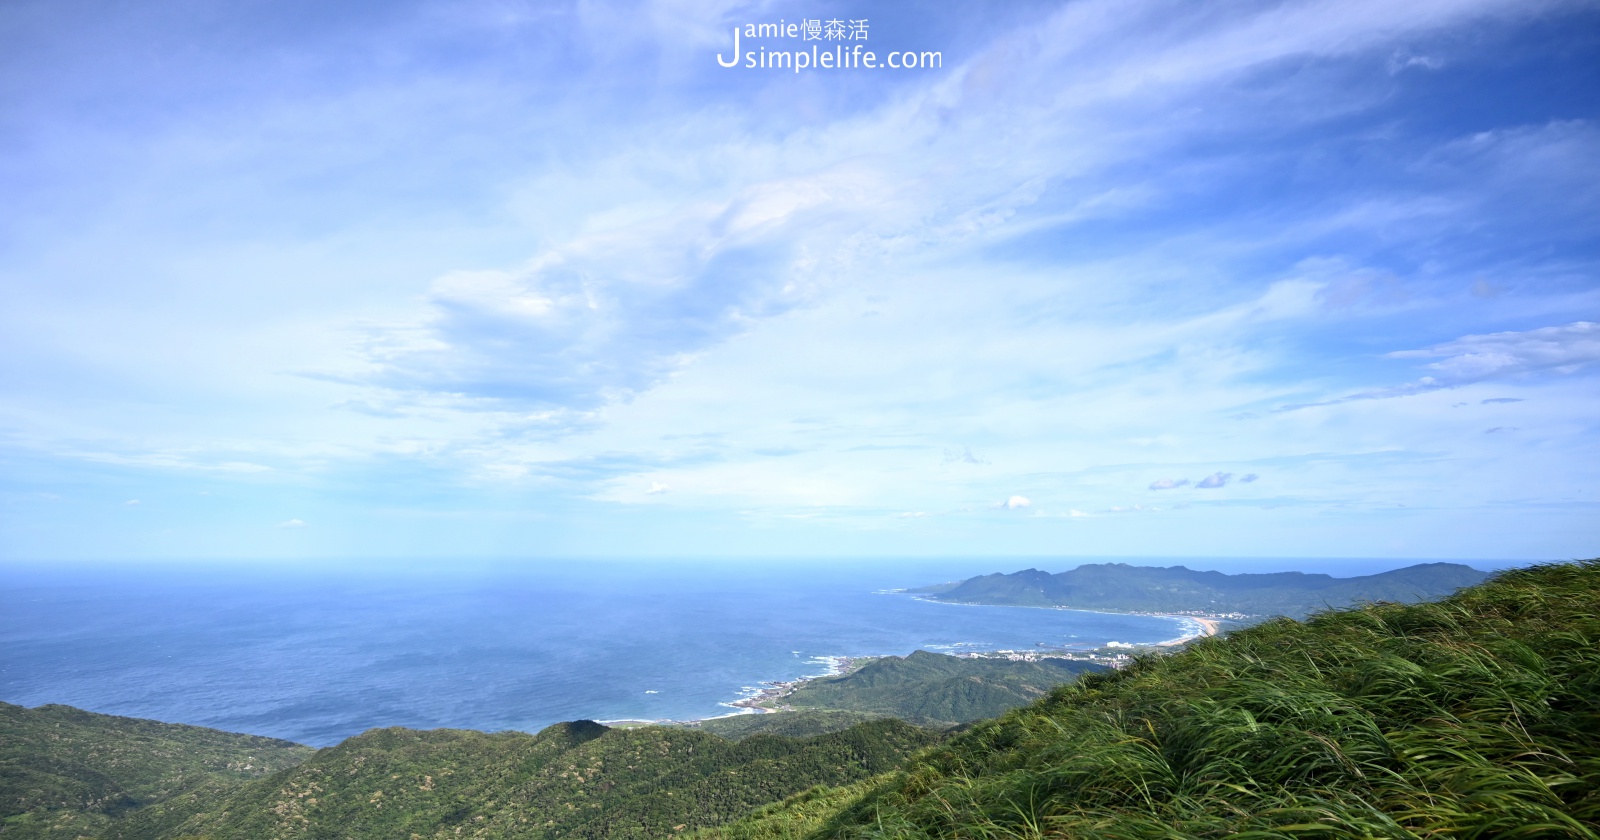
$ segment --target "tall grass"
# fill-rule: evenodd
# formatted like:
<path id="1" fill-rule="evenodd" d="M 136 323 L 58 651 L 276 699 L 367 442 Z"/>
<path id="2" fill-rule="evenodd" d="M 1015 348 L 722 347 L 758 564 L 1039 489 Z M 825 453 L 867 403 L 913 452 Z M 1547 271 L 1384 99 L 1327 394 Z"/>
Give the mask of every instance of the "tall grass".
<path id="1" fill-rule="evenodd" d="M 1055 691 L 1043 701 L 987 723 L 912 763 L 906 771 L 826 818 L 807 821 L 818 838 L 1235 838 L 1253 840 L 1360 838 L 1600 838 L 1600 560 L 1515 570 L 1436 604 L 1372 606 L 1317 615 L 1304 623 L 1282 620 L 1194 644 L 1179 655 L 1144 658 L 1118 674 L 1090 676 Z"/>

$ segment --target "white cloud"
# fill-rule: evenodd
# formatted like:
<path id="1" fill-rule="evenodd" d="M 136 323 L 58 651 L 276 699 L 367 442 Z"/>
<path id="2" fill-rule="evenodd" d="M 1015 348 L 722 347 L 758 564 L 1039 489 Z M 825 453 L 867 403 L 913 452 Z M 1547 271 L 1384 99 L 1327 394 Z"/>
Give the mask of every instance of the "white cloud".
<path id="1" fill-rule="evenodd" d="M 959 452 L 948 448 L 944 449 L 942 463 L 946 464 L 957 463 L 962 463 L 974 465 L 989 465 L 988 461 L 979 458 L 974 455 L 969 447 L 963 447 Z"/>
<path id="2" fill-rule="evenodd" d="M 1600 323 L 1580 321 L 1565 326 L 1547 327 L 1526 331 L 1471 335 L 1423 349 L 1390 353 L 1391 358 L 1436 358 L 1442 360 L 1425 365 L 1448 383 L 1453 384 L 1546 371 L 1562 374 L 1574 373 L 1600 359 Z"/>
<path id="3" fill-rule="evenodd" d="M 1220 488 L 1226 485 L 1233 477 L 1232 473 L 1227 473 L 1219 471 L 1200 480 L 1195 486 L 1201 489 L 1213 489 Z"/>
<path id="4" fill-rule="evenodd" d="M 312 266 L 338 252 L 365 255 L 314 274 L 260 258 L 292 249 L 253 226 L 246 247 L 194 236 L 153 237 L 142 261 L 102 242 L 64 250 L 60 233 L 40 253 L 116 254 L 134 275 L 100 271 L 131 291 L 100 322 L 84 316 L 96 295 L 75 295 L 52 320 L 21 308 L 3 324 L 139 324 L 158 341 L 104 340 L 103 330 L 81 325 L 59 381 L 83 381 L 76 358 L 115 359 L 98 373 L 161 371 L 160 398 L 130 404 L 214 406 L 203 423 L 182 412 L 7 400 L 5 421 L 29 427 L 10 441 L 130 471 L 214 470 L 239 499 L 253 486 L 354 487 L 348 476 L 401 476 L 408 488 L 453 483 L 562 503 L 641 502 L 653 494 L 729 517 L 817 508 L 817 521 L 886 523 L 885 512 L 991 510 L 1017 486 L 1097 511 L 1141 497 L 1136 485 L 1198 465 L 1287 463 L 1309 499 L 1403 492 L 1390 468 L 1294 462 L 1312 448 L 1338 453 L 1447 451 L 1471 466 L 1491 442 L 1508 451 L 1529 435 L 1485 439 L 1483 428 L 1510 418 L 1465 418 L 1460 434 L 1429 412 L 1431 392 L 1476 378 L 1503 378 L 1588 364 L 1569 334 L 1552 354 L 1498 332 L 1414 351 L 1431 376 L 1411 384 L 1346 393 L 1370 377 L 1364 316 L 1413 308 L 1408 324 L 1466 323 L 1458 332 L 1570 320 L 1593 308 L 1581 294 L 1539 297 L 1538 266 L 1497 257 L 1545 252 L 1492 226 L 1524 209 L 1592 194 L 1594 127 L 1582 123 L 1475 134 L 1429 156 L 1438 131 L 1385 122 L 1393 84 L 1410 84 L 1478 32 L 1461 24 L 1511 21 L 1549 7 L 1537 0 L 1315 0 L 1198 6 L 1139 0 L 1087 0 L 1016 13 L 1017 31 L 970 43 L 970 60 L 945 72 L 869 87 L 839 75 L 821 97 L 791 95 L 822 78 L 740 78 L 735 97 L 652 78 L 653 107 L 617 121 L 607 102 L 550 109 L 550 123 L 527 121 L 548 102 L 463 83 L 445 93 L 493 115 L 494 129 L 415 106 L 414 92 L 386 86 L 380 95 L 473 142 L 447 192 L 423 196 L 421 217 L 384 227 L 406 207 L 350 207 L 371 241 L 284 209 L 314 206 L 304 191 L 246 205 L 253 217 L 290 219 L 318 237 L 296 243 Z M 752 7 L 651 3 L 643 12 L 602 2 L 579 4 L 590 34 L 626 27 L 617 43 L 567 42 L 589 55 L 642 56 L 670 76 L 679 46 L 720 47 L 726 19 Z M 198 289 L 220 266 L 260 275 L 208 295 L 174 295 L 156 284 L 177 263 L 199 267 L 180 280 Z M 1448 237 L 1414 235 L 1420 226 L 1471 232 L 1473 272 L 1452 274 Z M 413 125 L 317 140 L 376 154 Z M 1537 405 L 1584 429 L 1582 396 L 1539 391 Z M 1283 174 L 1325 171 L 1342 184 L 1274 194 Z M 1494 202 L 1484 183 L 1531 183 L 1540 203 Z M 1352 141 L 1386 163 L 1373 182 L 1336 150 Z M 139 181 L 214 183 L 169 159 Z M 392 160 L 342 167 L 312 156 L 293 162 L 323 172 L 403 170 Z M 1494 280 L 1495 303 L 1459 306 L 1479 271 Z M 1325 398 L 1346 410 L 1271 414 L 1266 406 Z M 607 86 L 577 70 L 556 85 L 580 97 Z M 1553 261 L 1567 291 L 1588 267 L 1579 257 Z M 30 266 L 5 256 L 0 274 L 48 277 Z M 517 90 L 553 82 L 534 74 L 503 73 Z M 203 353 L 185 328 L 218 324 Z M 259 184 L 317 182 L 270 170 Z M 560 14 L 538 28 L 570 39 Z M 219 178 L 227 202 L 252 192 Z M 255 311 L 268 298 L 294 301 L 280 312 Z M 206 306 L 176 313 L 166 302 L 200 299 Z M 1421 347 L 1437 334 L 1383 345 Z M 165 342 L 172 364 L 145 354 Z M 226 394 L 192 373 L 207 367 Z M 1169 477 L 1149 490 L 1195 486 Z M 1441 304 L 1433 280 L 1459 298 Z M 94 229 L 147 229 L 97 220 Z M 528 136 L 551 152 L 527 155 Z"/>
<path id="5" fill-rule="evenodd" d="M 1475 19 L 1524 14 L 1524 4 L 1481 0 L 1465 6 L 1442 4 L 1400 15 L 1377 4 L 1321 3 L 1241 9 L 1230 15 L 1188 13 L 1164 24 L 1162 38 L 1143 31 L 1172 10 L 1162 4 L 1078 3 L 1026 27 L 1048 46 L 1019 53 L 1012 38 L 999 38 L 962 68 L 853 117 L 773 139 L 722 112 L 674 116 L 670 129 L 630 131 L 628 146 L 600 145 L 536 188 L 540 205 L 569 207 L 567 232 L 517 270 L 456 271 L 438 277 L 427 296 L 428 316 L 394 330 L 424 336 L 401 354 L 378 334 L 359 379 L 403 392 L 455 392 L 520 403 L 581 408 L 606 404 L 659 384 L 703 350 L 816 298 L 840 277 L 862 275 L 885 250 L 960 248 L 1070 220 L 1056 204 L 1067 198 L 1090 218 L 1118 214 L 1125 205 L 1090 198 L 1132 192 L 1154 198 L 1142 183 L 1072 184 L 1101 167 L 1147 154 L 1188 132 L 1214 132 L 1216 117 L 1167 113 L 1161 121 L 1130 121 L 1111 137 L 1083 130 L 1082 123 L 1121 117 L 1285 59 L 1389 50 L 1421 33 Z M 1313 310 L 1319 284 L 1286 280 L 1245 311 L 1226 316 L 1255 321 L 1297 317 Z M 973 160 L 972 148 L 992 142 L 992 125 L 1008 125 L 1014 154 Z M 1255 99 L 1227 117 L 1250 122 L 1262 105 Z M 722 175 L 688 179 L 697 168 Z"/>
<path id="6" fill-rule="evenodd" d="M 1032 505 L 1031 500 L 1025 496 L 1013 495 L 1000 505 L 1005 508 L 1014 510 L 1027 508 Z"/>
<path id="7" fill-rule="evenodd" d="M 124 502 L 124 505 L 129 506 L 136 506 L 141 504 L 141 501 L 137 499 L 132 499 Z"/>
<path id="8" fill-rule="evenodd" d="M 275 527 L 282 529 L 295 529 L 307 527 L 307 523 L 297 518 L 294 518 L 278 523 Z"/>
<path id="9" fill-rule="evenodd" d="M 1239 479 L 1240 483 L 1251 483 L 1257 481 L 1259 477 L 1256 473 L 1250 473 L 1243 476 Z"/>

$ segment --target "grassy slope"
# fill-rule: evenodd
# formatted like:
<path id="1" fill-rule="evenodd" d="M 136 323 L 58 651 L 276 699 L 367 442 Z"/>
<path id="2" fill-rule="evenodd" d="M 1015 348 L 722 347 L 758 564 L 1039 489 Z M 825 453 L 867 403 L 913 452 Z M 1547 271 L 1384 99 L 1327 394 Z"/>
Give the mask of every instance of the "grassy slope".
<path id="1" fill-rule="evenodd" d="M 1283 619 L 1198 644 L 1174 656 L 1144 660 L 1124 672 L 1088 677 L 1053 692 L 1047 699 L 979 726 L 865 792 L 827 791 L 811 794 L 830 808 L 787 802 L 707 836 L 746 839 L 813 837 L 1335 838 L 1554 837 L 1595 839 L 1600 831 L 1600 561 L 1519 570 L 1435 604 L 1376 606 L 1318 616 L 1303 624 Z"/>
<path id="2" fill-rule="evenodd" d="M 1039 698 L 1052 688 L 1077 678 L 1082 673 L 1103 669 L 1090 663 L 1053 659 L 1031 662 L 990 659 L 967 659 L 919 651 L 905 657 L 886 657 L 874 660 L 857 670 L 843 676 L 806 681 L 782 702 L 799 709 L 839 709 L 892 716 L 923 725 L 949 726 L 995 716 Z"/>
<path id="3" fill-rule="evenodd" d="M 846 784 L 889 771 L 938 736 L 896 720 L 877 720 L 839 732 L 804 740 L 761 735 L 734 742 L 701 732 L 668 728 L 610 729 L 588 722 L 557 725 L 536 735 L 442 730 L 377 729 L 322 751 L 301 766 L 262 781 L 222 801 L 200 802 L 137 813 L 122 823 L 118 838 L 149 838 L 194 835 L 220 840 L 290 836 L 314 838 L 557 837 L 613 838 L 658 837 L 733 820 L 758 807 L 819 784 Z"/>
<path id="4" fill-rule="evenodd" d="M 275 739 L 92 713 L 56 704 L 30 709 L 0 702 L 0 819 L 0 838 L 71 837 L 103 831 L 115 816 L 146 804 L 200 790 L 216 793 L 297 764 L 313 754 L 312 748 Z"/>

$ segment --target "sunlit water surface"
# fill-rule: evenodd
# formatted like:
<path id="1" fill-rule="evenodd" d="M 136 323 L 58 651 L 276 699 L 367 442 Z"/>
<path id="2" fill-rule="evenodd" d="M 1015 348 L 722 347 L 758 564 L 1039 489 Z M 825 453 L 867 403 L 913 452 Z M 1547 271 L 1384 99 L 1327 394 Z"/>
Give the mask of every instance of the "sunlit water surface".
<path id="1" fill-rule="evenodd" d="M 0 700 L 30 706 L 56 702 L 102 712 L 274 736 L 320 746 L 382 726 L 533 730 L 570 719 L 691 719 L 731 713 L 726 704 L 764 681 L 788 680 L 825 670 L 824 657 L 1092 644 L 1157 642 L 1185 634 L 1188 622 L 1170 618 L 1022 608 L 947 605 L 881 591 L 998 570 L 979 563 L 939 565 L 678 566 L 577 563 L 557 566 L 339 571 L 256 567 L 226 572 L 172 566 L 136 568 L 0 569 Z"/>

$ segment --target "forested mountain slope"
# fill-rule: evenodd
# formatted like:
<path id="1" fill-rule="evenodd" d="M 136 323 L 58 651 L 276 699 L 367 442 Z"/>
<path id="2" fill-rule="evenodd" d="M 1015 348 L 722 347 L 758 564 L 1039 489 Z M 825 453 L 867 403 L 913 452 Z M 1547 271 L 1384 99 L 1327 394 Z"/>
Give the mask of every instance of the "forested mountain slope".
<path id="1" fill-rule="evenodd" d="M 860 723 L 890 716 L 885 714 L 831 709 L 817 709 L 767 714 L 740 714 L 682 724 L 687 727 L 735 740 L 759 734 L 767 734 L 794 737 L 809 737 L 843 730 Z"/>
<path id="2" fill-rule="evenodd" d="M 219 799 L 182 798 L 143 810 L 117 823 L 107 837 L 127 839 L 201 836 L 218 840 L 253 840 L 270 837 L 357 838 L 650 838 L 722 823 L 812 786 L 854 782 L 893 769 L 915 751 L 938 741 L 937 734 L 887 718 L 807 740 L 760 735 L 733 742 L 707 733 L 660 727 L 613 729 L 588 721 L 554 725 L 535 735 L 514 732 L 488 733 L 460 730 L 376 729 L 321 751 L 301 765 Z"/>
<path id="3" fill-rule="evenodd" d="M 1600 837 L 1600 560 L 1511 571 L 1438 603 L 1376 606 L 1321 614 L 1304 623 L 1283 619 L 1196 643 L 1174 656 L 1144 658 L 1121 672 L 1087 676 L 1037 703 L 976 727 L 876 784 L 808 793 L 702 838 L 1070 837 L 1075 838 L 1287 838 Z"/>
<path id="4" fill-rule="evenodd" d="M 151 803 L 198 791 L 215 798 L 249 781 L 301 763 L 315 752 L 312 748 L 277 739 L 223 732 L 211 729 L 91 713 L 66 706 L 52 705 L 30 709 L 0 702 L 0 837 L 13 838 L 94 836 L 111 825 L 112 818 Z"/>

